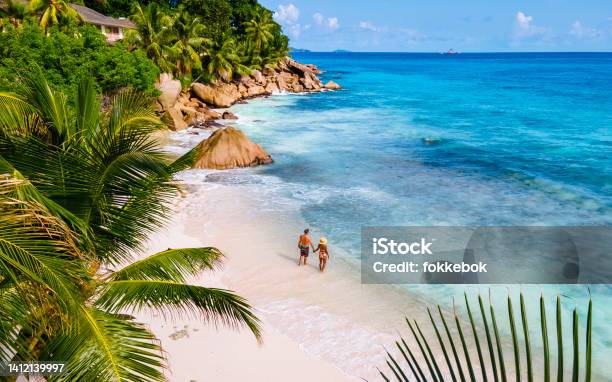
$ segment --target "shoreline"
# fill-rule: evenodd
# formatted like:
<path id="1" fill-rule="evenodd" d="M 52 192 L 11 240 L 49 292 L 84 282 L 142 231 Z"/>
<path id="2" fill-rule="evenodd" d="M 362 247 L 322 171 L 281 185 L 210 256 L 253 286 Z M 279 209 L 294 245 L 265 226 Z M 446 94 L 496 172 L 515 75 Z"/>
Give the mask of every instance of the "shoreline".
<path id="1" fill-rule="evenodd" d="M 304 94 L 338 90 L 342 87 L 331 80 L 324 84 L 318 76 L 322 71 L 312 64 L 304 64 L 296 61 L 288 55 L 273 66 L 265 66 L 261 71 L 253 69 L 250 74 L 240 76 L 233 80 L 221 80 L 210 83 L 193 82 L 187 90 L 183 91 L 180 80 L 173 79 L 172 75 L 165 73 L 161 75 L 156 85 L 157 90 L 161 93 L 155 103 L 155 107 L 164 122 L 171 130 L 178 131 L 184 130 L 189 127 L 218 129 L 224 126 L 217 121 L 237 119 L 235 115 L 226 109 L 238 103 L 245 103 L 249 100 L 260 97 L 265 97 L 282 92 L 298 94 Z M 214 109 L 224 109 L 221 113 Z"/>
<path id="2" fill-rule="evenodd" d="M 171 248 L 191 246 L 216 246 L 227 256 L 220 271 L 205 273 L 193 280 L 194 284 L 229 289 L 246 298 L 263 322 L 263 344 L 259 347 L 254 337 L 243 328 L 238 332 L 219 326 L 203 323 L 196 318 L 166 321 L 144 313 L 137 316 L 141 322 L 146 322 L 159 338 L 169 361 L 168 379 L 172 381 L 198 381 L 207 380 L 230 381 L 242 380 L 265 381 L 281 378 L 297 381 L 341 381 L 379 380 L 377 368 L 385 365 L 385 348 L 398 356 L 394 343 L 401 335 L 413 348 L 417 346 L 405 322 L 405 317 L 419 322 L 427 338 L 435 338 L 427 314 L 427 308 L 436 305 L 426 297 L 394 285 L 361 285 L 359 268 L 335 250 L 325 273 L 318 272 L 316 259 L 311 256 L 307 267 L 297 267 L 296 232 L 305 225 L 297 209 L 287 208 L 283 213 L 261 206 L 259 198 L 253 196 L 253 185 L 225 182 L 221 179 L 229 172 L 242 170 L 218 171 L 194 170 L 183 179 L 187 192 L 176 202 L 174 216 L 168 227 L 151 238 L 149 252 Z M 503 343 L 504 353 L 512 354 L 511 341 L 506 335 Z M 541 359 L 534 359 L 535 377 L 540 376 Z M 435 354 L 442 354 L 438 344 L 434 340 L 430 344 Z M 477 360 L 476 347 L 470 342 L 470 356 Z M 447 320 L 452 316 L 452 311 L 442 305 Z M 506 370 L 512 375 L 514 365 L 506 361 Z M 235 173 L 226 175 L 235 179 L 245 174 Z M 464 319 L 465 314 L 460 303 L 458 314 Z M 469 324 L 463 319 L 463 331 L 469 330 Z M 450 327 L 453 336 L 457 336 L 456 328 Z M 235 368 L 237 361 L 245 367 Z M 315 228 L 314 237 L 320 236 Z"/>
<path id="3" fill-rule="evenodd" d="M 384 365 L 384 347 L 392 350 L 399 330 L 410 343 L 410 336 L 404 321 L 405 314 L 427 326 L 426 307 L 439 302 L 447 313 L 449 301 L 441 301 L 395 286 L 365 286 L 360 283 L 358 269 L 346 259 L 334 254 L 327 274 L 319 275 L 312 263 L 303 272 L 295 271 L 297 261 L 294 238 L 306 225 L 297 209 L 292 206 L 270 215 L 268 206 L 261 203 L 261 198 L 251 197 L 267 186 L 261 185 L 250 188 L 243 184 L 251 181 L 243 178 L 258 177 L 256 170 L 209 171 L 205 170 L 190 171 L 185 181 L 187 191 L 181 205 L 185 202 L 191 207 L 183 223 L 185 232 L 221 249 L 229 257 L 224 270 L 219 276 L 222 284 L 247 298 L 265 322 L 267 332 L 273 332 L 274 343 L 278 343 L 276 335 L 281 336 L 298 351 L 297 356 L 310 365 L 312 358 L 321 363 L 315 368 L 339 367 L 351 376 L 342 375 L 350 380 L 362 378 L 378 379 L 375 367 Z M 222 330 L 216 339 L 231 338 L 234 334 Z M 305 328 L 289 324 L 297 318 L 298 322 L 307 324 Z M 232 357 L 233 353 L 223 353 L 222 364 Z M 208 130 L 201 130 L 198 140 L 203 139 Z M 259 352 L 258 348 L 250 348 L 244 353 Z M 289 201 L 275 200 L 269 203 L 283 204 Z M 257 238 L 258 244 L 248 245 L 253 238 Z M 336 280 L 321 277 L 329 276 L 332 271 Z M 541 365 L 537 359 L 534 365 L 538 371 Z M 257 221 L 266 223 L 266 227 L 258 226 Z M 512 365 L 507 365 L 508 372 L 512 372 Z M 243 116 L 247 124 L 250 116 Z M 353 362 L 347 362 L 347 357 L 353 358 Z M 330 290 L 333 296 L 325 296 Z M 316 380 L 328 380 L 319 376 Z M 263 350 L 270 355 L 275 352 Z M 471 353 L 476 352 L 472 344 Z M 343 380 L 336 377 L 329 380 Z"/>
<path id="4" fill-rule="evenodd" d="M 290 332 L 296 329 L 295 324 L 305 323 L 305 333 L 313 333 L 313 329 L 320 326 L 319 316 L 304 319 L 297 312 L 310 311 L 316 308 L 312 300 L 312 293 L 304 300 L 298 297 L 290 298 L 292 305 L 287 307 L 287 297 L 302 289 L 312 290 L 318 274 L 313 262 L 300 270 L 290 257 L 272 255 L 264 260 L 251 254 L 272 253 L 278 248 L 271 248 L 270 231 L 262 230 L 255 220 L 237 228 L 233 219 L 245 209 L 238 207 L 231 218 L 227 220 L 219 199 L 209 197 L 216 194 L 229 203 L 240 199 L 241 190 L 230 191 L 232 186 L 213 187 L 203 193 L 190 188 L 177 203 L 177 213 L 167 229 L 159 232 L 151 238 L 146 251 L 156 251 L 170 247 L 215 245 L 227 256 L 221 270 L 205 273 L 191 281 L 196 284 L 228 289 L 234 291 L 248 300 L 263 323 L 263 343 L 259 346 L 251 333 L 241 327 L 239 332 L 220 326 L 202 323 L 196 318 L 166 322 L 160 316 L 153 316 L 145 312 L 138 315 L 139 320 L 148 324 L 161 341 L 169 360 L 169 379 L 178 381 L 189 380 L 209 380 L 230 381 L 247 379 L 257 381 L 274 380 L 280 376 L 297 381 L 358 381 L 360 376 L 349 374 L 338 365 L 330 355 L 312 348 L 312 343 L 298 340 L 280 327 L 281 321 L 289 325 Z M 300 271 L 306 276 L 305 284 L 296 285 L 294 290 L 274 291 L 279 285 L 287 286 Z M 255 246 L 249 246 L 245 236 L 259 235 L 261 241 Z M 208 201 L 203 209 L 197 208 L 206 194 Z M 245 361 L 244 368 L 235 369 L 236 360 Z M 240 239 L 233 234 L 232 230 L 240 230 Z M 278 274 L 278 280 L 269 279 L 270 274 Z M 207 354 L 203 361 L 200 351 Z M 336 339 L 341 340 L 342 336 L 339 332 Z M 207 223 L 200 224 L 203 217 Z M 190 212 L 184 213 L 186 206 Z"/>

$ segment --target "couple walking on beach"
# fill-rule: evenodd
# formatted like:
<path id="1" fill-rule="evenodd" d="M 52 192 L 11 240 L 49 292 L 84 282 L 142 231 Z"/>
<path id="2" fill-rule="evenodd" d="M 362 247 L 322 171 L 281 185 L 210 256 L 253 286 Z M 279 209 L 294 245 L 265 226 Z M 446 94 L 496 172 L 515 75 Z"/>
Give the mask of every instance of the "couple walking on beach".
<path id="1" fill-rule="evenodd" d="M 329 254 L 327 244 L 327 239 L 324 237 L 320 237 L 318 245 L 316 250 L 310 238 L 309 233 L 309 228 L 305 229 L 303 234 L 299 236 L 298 247 L 300 252 L 300 256 L 298 266 L 307 264 L 307 260 L 309 253 L 310 248 L 312 248 L 314 253 L 319 252 L 319 268 L 322 273 L 325 269 L 326 265 L 329 258 Z"/>

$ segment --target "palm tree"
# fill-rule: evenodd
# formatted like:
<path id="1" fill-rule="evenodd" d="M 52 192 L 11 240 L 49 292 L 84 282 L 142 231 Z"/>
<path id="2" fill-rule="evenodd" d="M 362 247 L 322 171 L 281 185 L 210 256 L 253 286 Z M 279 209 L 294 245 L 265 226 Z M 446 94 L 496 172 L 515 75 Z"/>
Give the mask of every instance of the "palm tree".
<path id="1" fill-rule="evenodd" d="M 28 7 L 24 4 L 17 2 L 13 0 L 7 0 L 5 4 L 4 8 L 0 8 L 0 16 L 7 18 L 9 23 L 15 28 L 19 28 L 22 24 L 23 20 L 27 18 L 29 15 Z"/>
<path id="2" fill-rule="evenodd" d="M 474 321 L 479 315 L 473 314 L 466 294 L 465 303 L 469 320 L 469 333 L 462 330 L 464 325 L 456 312 L 448 323 L 439 305 L 437 309 L 439 316 L 438 322 L 428 308 L 428 313 L 435 335 L 435 339 L 427 339 L 417 321 L 405 318 L 416 345 L 410 345 L 402 336 L 395 344 L 400 355 L 394 356 L 387 350 L 387 365 L 392 374 L 387 375 L 379 369 L 380 377 L 389 382 L 392 375 L 399 382 L 412 380 L 423 381 L 459 381 L 477 381 L 477 373 L 484 382 L 492 376 L 494 381 L 523 380 L 521 375 L 526 375 L 529 382 L 534 381 L 534 357 L 538 355 L 533 348 L 524 296 L 521 292 L 519 301 L 520 309 L 520 320 L 515 317 L 513 302 L 510 295 L 507 300 L 507 310 L 512 342 L 512 361 L 507 360 L 508 354 L 504 352 L 504 342 L 500 335 L 494 307 L 491 301 L 486 307 L 482 297 L 478 295 L 478 307 L 483 327 L 478 327 Z M 539 327 L 541 334 L 543 368 L 542 371 L 543 381 L 550 382 L 554 373 L 557 381 L 563 381 L 566 370 L 564 363 L 564 331 L 562 321 L 561 299 L 557 296 L 555 317 L 556 329 L 556 357 L 551 350 L 547 316 L 544 297 L 540 296 Z M 572 315 L 571 341 L 572 359 L 571 369 L 573 381 L 578 381 L 581 363 L 578 313 L 575 308 Z M 591 381 L 592 371 L 592 301 L 589 301 L 586 324 L 584 381 Z M 521 322 L 524 351 L 519 343 L 521 335 L 516 323 L 517 319 Z M 475 350 L 467 345 L 470 334 L 475 345 Z M 514 372 L 506 368 L 506 362 L 512 362 Z M 431 349 L 437 345 L 441 351 L 436 354 Z M 482 346 L 481 339 L 484 331 L 486 347 Z M 451 334 L 453 322 L 456 328 L 456 335 Z M 554 362 L 558 368 L 555 373 L 551 366 Z"/>
<path id="3" fill-rule="evenodd" d="M 62 16 L 73 19 L 80 20 L 81 16 L 64 0 L 30 0 L 29 9 L 32 13 L 41 13 L 39 24 L 44 30 L 50 25 L 54 25 L 59 24 L 59 17 Z"/>
<path id="4" fill-rule="evenodd" d="M 245 29 L 246 35 L 253 48 L 253 56 L 258 56 L 267 46 L 274 37 L 273 32 L 276 25 L 272 19 L 271 12 L 263 10 L 255 15 L 255 16 L 252 20 L 245 22 Z"/>
<path id="5" fill-rule="evenodd" d="M 170 50 L 170 57 L 174 59 L 176 70 L 176 74 L 180 76 L 191 76 L 193 69 L 202 69 L 202 62 L 201 58 L 206 55 L 206 47 L 211 41 L 204 37 L 205 29 L 199 18 L 189 16 L 182 7 L 179 7 L 176 15 L 174 21 L 170 39 L 175 41 Z"/>
<path id="6" fill-rule="evenodd" d="M 80 84 L 74 109 L 69 108 L 64 95 L 52 90 L 40 72 L 25 77 L 23 88 L 15 93 L 0 92 L 0 344 L 0 362 L 17 359 L 60 360 L 67 362 L 65 379 L 100 381 L 163 381 L 164 358 L 156 338 L 143 324 L 136 322 L 130 313 L 145 309 L 161 312 L 165 315 L 195 315 L 208 322 L 220 322 L 231 327 L 246 327 L 260 340 L 259 322 L 244 299 L 226 290 L 189 285 L 187 279 L 203 271 L 217 268 L 223 256 L 216 248 L 170 249 L 135 262 L 131 255 L 140 249 L 144 239 L 167 219 L 177 186 L 172 180 L 174 174 L 190 165 L 194 153 L 170 161 L 149 135 L 162 125 L 149 106 L 151 101 L 129 90 L 113 97 L 107 112 L 101 112 L 93 81 L 86 78 Z"/>
<path id="7" fill-rule="evenodd" d="M 140 4 L 136 4 L 136 13 L 129 18 L 136 24 L 136 29 L 127 33 L 126 38 L 128 42 L 135 45 L 146 53 L 149 58 L 153 60 L 160 69 L 165 72 L 173 72 L 174 66 L 166 59 L 170 52 L 170 44 L 169 39 L 170 33 L 173 27 L 173 19 L 164 13 L 157 3 L 151 2 L 144 9 Z"/>
<path id="8" fill-rule="evenodd" d="M 237 53 L 236 43 L 233 37 L 228 32 L 211 43 L 208 50 L 208 63 L 207 67 L 209 76 L 213 79 L 220 79 L 226 81 L 231 80 L 234 76 L 234 74 L 245 74 L 250 72 L 249 68 L 242 64 L 239 56 Z"/>

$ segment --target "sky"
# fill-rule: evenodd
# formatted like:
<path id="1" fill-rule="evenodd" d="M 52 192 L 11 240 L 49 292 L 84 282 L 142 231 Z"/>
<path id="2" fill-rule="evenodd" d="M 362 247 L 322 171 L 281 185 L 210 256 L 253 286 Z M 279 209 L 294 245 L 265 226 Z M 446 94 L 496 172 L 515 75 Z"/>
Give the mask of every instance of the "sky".
<path id="1" fill-rule="evenodd" d="M 612 51 L 612 0 L 434 0 L 259 0 L 263 5 L 274 12 L 274 19 L 281 24 L 290 41 L 291 47 L 319 51 L 344 50 L 382 52 L 440 52 L 452 49 L 462 52 L 545 51 Z"/>

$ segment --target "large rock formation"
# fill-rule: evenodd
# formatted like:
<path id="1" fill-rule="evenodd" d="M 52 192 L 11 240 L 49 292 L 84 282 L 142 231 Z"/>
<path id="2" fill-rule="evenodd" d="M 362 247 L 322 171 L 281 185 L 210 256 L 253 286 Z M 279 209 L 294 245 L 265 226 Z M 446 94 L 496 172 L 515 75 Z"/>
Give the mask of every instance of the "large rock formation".
<path id="1" fill-rule="evenodd" d="M 272 157 L 260 146 L 250 141 L 242 131 L 232 127 L 227 127 L 216 131 L 207 139 L 200 143 L 197 148 L 199 152 L 192 168 L 221 169 L 228 169 L 238 167 L 248 167 L 252 166 L 272 163 Z"/>
<path id="2" fill-rule="evenodd" d="M 181 92 L 180 82 L 176 80 L 172 80 L 168 75 L 162 75 L 157 85 L 161 93 L 157 101 L 158 110 L 161 114 L 161 118 L 171 130 L 179 131 L 185 129 L 189 126 L 207 126 L 212 125 L 214 121 L 221 118 L 221 114 L 208 108 L 206 104 L 196 97 L 192 96 L 191 92 Z"/>
<path id="3" fill-rule="evenodd" d="M 268 95 L 279 92 L 317 92 L 323 90 L 338 90 L 340 86 L 330 81 L 325 86 L 316 75 L 322 72 L 313 65 L 302 64 L 287 57 L 274 67 L 266 66 L 261 71 L 253 70 L 250 75 L 242 76 L 234 81 L 209 84 L 194 83 L 188 92 L 181 92 L 181 86 L 180 82 L 165 74 L 160 77 L 158 88 L 162 94 L 158 100 L 158 109 L 169 127 L 174 130 L 182 130 L 189 126 L 205 126 L 214 127 L 214 120 L 221 118 L 222 115 L 209 108 L 225 108 L 243 100 L 255 97 Z"/>
<path id="4" fill-rule="evenodd" d="M 213 85 L 194 83 L 192 86 L 192 92 L 202 101 L 214 107 L 229 107 L 242 97 L 235 83 L 226 83 L 219 85 Z"/>
<path id="5" fill-rule="evenodd" d="M 183 115 L 179 103 L 170 108 L 165 110 L 162 116 L 162 120 L 171 130 L 178 131 L 186 129 L 189 121 L 185 119 Z"/>
<path id="6" fill-rule="evenodd" d="M 171 74 L 166 73 L 162 73 L 158 81 L 155 85 L 161 94 L 158 98 L 158 110 L 162 112 L 162 119 L 172 130 L 182 130 L 186 128 L 187 124 L 183 119 L 180 109 L 180 105 L 177 104 L 182 88 L 181 82 L 178 80 L 174 80 Z"/>
<path id="7" fill-rule="evenodd" d="M 240 100 L 265 95 L 269 95 L 276 92 L 316 92 L 327 89 L 316 75 L 322 73 L 316 66 L 299 63 L 287 57 L 274 68 L 269 66 L 264 67 L 262 71 L 253 70 L 250 75 L 242 76 L 235 81 L 212 85 L 196 83 L 192 85 L 192 93 L 202 101 L 214 107 L 227 107 Z M 340 88 L 337 84 L 332 88 L 336 90 Z"/>
<path id="8" fill-rule="evenodd" d="M 181 82 L 178 80 L 174 80 L 171 74 L 166 73 L 162 73 L 158 81 L 155 85 L 161 94 L 158 98 L 159 103 L 164 110 L 166 110 L 173 107 L 178 99 L 182 89 Z"/>

